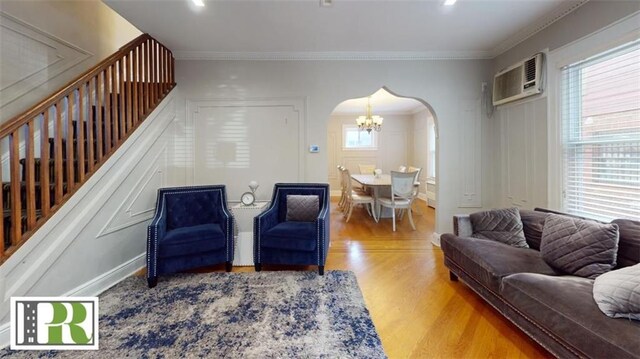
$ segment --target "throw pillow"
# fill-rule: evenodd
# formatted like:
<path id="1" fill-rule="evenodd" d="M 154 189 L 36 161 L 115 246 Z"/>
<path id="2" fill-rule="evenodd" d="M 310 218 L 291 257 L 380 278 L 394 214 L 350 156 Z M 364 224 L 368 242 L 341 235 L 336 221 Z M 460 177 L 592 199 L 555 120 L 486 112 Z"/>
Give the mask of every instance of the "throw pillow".
<path id="1" fill-rule="evenodd" d="M 550 214 L 545 221 L 540 248 L 543 259 L 551 266 L 570 274 L 593 279 L 602 274 L 609 271 L 615 267 L 619 237 L 618 226 L 611 223 L 607 224 L 560 215 Z"/>
<path id="2" fill-rule="evenodd" d="M 287 204 L 286 221 L 312 222 L 317 219 L 319 212 L 319 197 L 316 195 L 286 195 Z"/>
<path id="3" fill-rule="evenodd" d="M 473 230 L 472 237 L 492 240 L 504 243 L 515 247 L 528 248 L 524 234 L 523 227 L 518 208 L 514 208 L 490 210 L 491 211 L 478 212 L 471 214 L 470 218 Z"/>
<path id="4" fill-rule="evenodd" d="M 601 311 L 610 317 L 640 320 L 640 263 L 633 266 L 626 267 L 603 274 L 595 279 L 593 289 L 594 299 Z"/>

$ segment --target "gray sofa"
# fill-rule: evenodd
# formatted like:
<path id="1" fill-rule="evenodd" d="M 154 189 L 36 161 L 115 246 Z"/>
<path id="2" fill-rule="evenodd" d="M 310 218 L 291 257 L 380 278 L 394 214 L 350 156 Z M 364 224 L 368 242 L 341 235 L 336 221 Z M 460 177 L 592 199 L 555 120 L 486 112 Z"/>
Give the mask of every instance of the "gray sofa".
<path id="1" fill-rule="evenodd" d="M 532 211 L 520 211 L 527 243 L 530 248 L 518 248 L 490 240 L 471 238 L 473 231 L 469 215 L 454 216 L 454 234 L 444 234 L 441 238 L 441 244 L 444 255 L 444 262 L 450 271 L 450 279 L 455 281 L 459 278 L 503 315 L 556 357 L 565 358 L 583 357 L 592 358 L 640 358 L 640 322 L 626 319 L 614 319 L 606 316 L 599 309 L 593 298 L 593 280 L 561 273 L 548 265 L 542 258 L 539 251 L 543 227 L 549 211 L 538 209 Z M 620 236 L 617 259 L 617 268 L 640 263 L 640 222 L 628 220 L 615 220 L 619 227 Z"/>

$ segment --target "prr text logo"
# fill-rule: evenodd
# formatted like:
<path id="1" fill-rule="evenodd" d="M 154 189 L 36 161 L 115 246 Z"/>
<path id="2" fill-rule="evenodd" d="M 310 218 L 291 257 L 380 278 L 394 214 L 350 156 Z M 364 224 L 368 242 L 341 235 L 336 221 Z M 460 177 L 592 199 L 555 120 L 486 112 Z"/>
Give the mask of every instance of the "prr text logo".
<path id="1" fill-rule="evenodd" d="M 98 350 L 98 297 L 11 297 L 11 341 L 10 346 L 12 350 Z"/>

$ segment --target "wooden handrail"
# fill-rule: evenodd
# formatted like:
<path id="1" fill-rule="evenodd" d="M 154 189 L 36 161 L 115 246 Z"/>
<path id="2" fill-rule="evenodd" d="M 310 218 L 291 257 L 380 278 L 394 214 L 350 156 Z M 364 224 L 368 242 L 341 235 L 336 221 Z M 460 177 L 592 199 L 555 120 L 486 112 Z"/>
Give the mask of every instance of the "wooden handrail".
<path id="1" fill-rule="evenodd" d="M 3 215 L 0 225 L 0 264 L 14 252 L 71 197 L 80 186 L 88 180 L 146 118 L 175 86 L 174 61 L 171 51 L 147 34 L 143 34 L 122 47 L 118 51 L 91 68 L 31 108 L 0 126 L 0 141 L 7 143 L 2 148 L 9 148 L 8 172 L 0 165 L 0 177 L 3 181 L 0 190 L 0 205 Z"/>

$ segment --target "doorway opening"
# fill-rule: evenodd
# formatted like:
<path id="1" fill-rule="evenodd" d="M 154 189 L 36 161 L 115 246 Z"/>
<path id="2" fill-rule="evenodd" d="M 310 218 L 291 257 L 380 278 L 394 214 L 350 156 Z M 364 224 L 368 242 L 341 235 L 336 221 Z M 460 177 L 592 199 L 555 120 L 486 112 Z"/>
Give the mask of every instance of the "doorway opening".
<path id="1" fill-rule="evenodd" d="M 419 170 L 419 183 L 416 201 L 422 201 L 433 209 L 424 213 L 418 212 L 414 219 L 419 221 L 424 220 L 434 222 L 437 208 L 437 119 L 431 107 L 424 100 L 396 95 L 384 87 L 368 96 L 345 100 L 336 106 L 330 116 L 328 123 L 327 145 L 328 157 L 328 171 L 332 197 L 340 197 L 342 193 L 341 172 L 337 166 L 342 166 L 348 170 L 350 174 L 374 174 L 373 170 L 386 174 L 395 171 Z M 372 126 L 369 130 L 365 128 L 367 124 L 364 118 L 368 115 L 374 117 Z M 403 223 L 398 226 L 411 229 L 408 224 Z M 383 119 L 380 123 L 374 116 L 379 116 Z M 367 213 L 363 205 L 359 210 Z M 374 224 L 376 218 L 369 218 Z M 424 218 L 430 214 L 433 218 Z M 352 185 L 359 186 L 359 182 Z"/>

